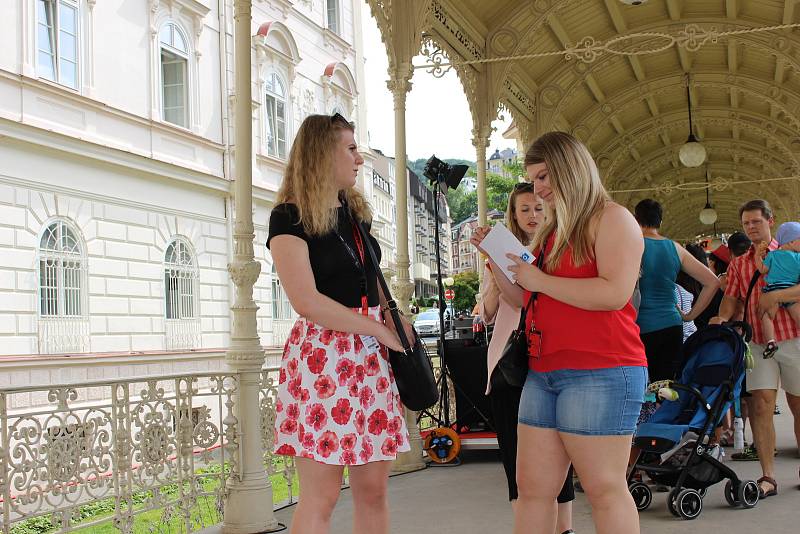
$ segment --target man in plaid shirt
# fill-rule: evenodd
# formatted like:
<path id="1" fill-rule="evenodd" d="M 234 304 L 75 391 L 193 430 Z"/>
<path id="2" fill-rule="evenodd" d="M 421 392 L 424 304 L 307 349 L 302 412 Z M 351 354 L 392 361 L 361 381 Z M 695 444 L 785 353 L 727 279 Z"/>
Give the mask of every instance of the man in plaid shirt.
<path id="1" fill-rule="evenodd" d="M 762 298 L 763 277 L 761 277 L 752 292 L 744 319 L 753 327 L 753 340 L 751 350 L 755 357 L 755 368 L 746 376 L 747 390 L 753 395 L 749 402 L 752 432 L 763 474 L 759 481 L 760 493 L 762 498 L 777 494 L 774 469 L 775 431 L 773 417 L 779 385 L 785 390 L 788 403 L 795 420 L 796 438 L 800 449 L 800 431 L 796 422 L 800 420 L 800 338 L 800 331 L 786 310 L 781 307 L 774 321 L 776 336 L 780 349 L 774 358 L 762 358 L 766 342 L 757 313 L 760 300 L 779 298 L 781 302 L 790 300 L 778 294 L 782 291 L 767 293 L 767 298 Z M 749 251 L 741 256 L 732 260 L 728 269 L 728 282 L 718 316 L 711 320 L 710 324 L 720 324 L 731 319 L 744 304 L 750 283 L 757 270 L 754 259 L 759 243 L 767 243 L 769 252 L 777 248 L 777 242 L 772 239 L 771 232 L 774 221 L 772 210 L 766 200 L 753 200 L 746 203 L 740 208 L 739 213 L 744 231 L 753 243 Z M 795 291 L 796 287 L 783 291 Z M 800 290 L 796 295 L 800 300 Z"/>

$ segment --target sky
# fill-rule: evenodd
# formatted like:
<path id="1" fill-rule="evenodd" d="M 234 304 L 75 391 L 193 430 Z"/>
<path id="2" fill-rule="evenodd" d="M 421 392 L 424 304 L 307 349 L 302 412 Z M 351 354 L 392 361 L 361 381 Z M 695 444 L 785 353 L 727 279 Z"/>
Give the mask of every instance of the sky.
<path id="1" fill-rule="evenodd" d="M 436 78 L 422 69 L 415 71 L 412 81 L 412 88 L 407 98 L 406 121 L 407 152 L 409 160 L 429 157 L 433 154 L 442 159 L 457 158 L 476 161 L 476 152 L 471 141 L 472 119 L 462 87 L 455 72 L 451 70 L 442 78 Z M 370 147 L 379 149 L 390 157 L 395 155 L 393 97 L 386 85 L 388 61 L 384 45 L 381 41 L 377 24 L 368 9 L 363 8 L 362 12 L 365 65 L 365 84 Z M 502 134 L 512 122 L 509 115 L 504 120 L 496 120 L 492 125 L 497 128 L 492 134 L 487 152 L 487 158 L 497 149 L 516 148 L 516 141 L 503 139 Z M 413 63 L 422 64 L 425 58 L 416 57 Z"/>

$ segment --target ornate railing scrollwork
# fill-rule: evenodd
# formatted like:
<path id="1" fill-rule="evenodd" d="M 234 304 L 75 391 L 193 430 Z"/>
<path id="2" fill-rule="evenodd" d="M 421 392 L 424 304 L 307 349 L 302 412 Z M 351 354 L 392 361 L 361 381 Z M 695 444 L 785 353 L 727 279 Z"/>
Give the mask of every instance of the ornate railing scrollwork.
<path id="1" fill-rule="evenodd" d="M 238 382 L 237 375 L 217 374 L 189 375 L 107 381 L 52 386 L 7 388 L 0 390 L 0 481 L 3 507 L 0 519 L 0 532 L 6 533 L 32 519 L 49 520 L 54 530 L 66 532 L 109 521 L 123 534 L 147 528 L 179 532 L 193 532 L 220 522 L 227 478 L 237 470 L 236 421 L 233 411 Z M 86 507 L 98 501 L 107 502 L 114 515 L 84 518 Z M 144 513 L 161 509 L 161 523 L 155 527 L 138 526 L 137 519 Z M 95 400 L 97 388 L 107 390 L 102 400 Z M 34 397 L 39 404 L 29 407 Z"/>

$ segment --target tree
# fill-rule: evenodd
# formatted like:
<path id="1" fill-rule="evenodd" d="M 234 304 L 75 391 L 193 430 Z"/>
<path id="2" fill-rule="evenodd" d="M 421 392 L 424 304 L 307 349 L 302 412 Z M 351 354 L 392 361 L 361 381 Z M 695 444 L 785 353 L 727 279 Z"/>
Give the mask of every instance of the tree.
<path id="1" fill-rule="evenodd" d="M 518 181 L 516 177 L 507 178 L 499 174 L 487 173 L 487 204 L 488 210 L 495 209 L 505 213 L 508 203 L 509 197 L 515 185 Z"/>
<path id="2" fill-rule="evenodd" d="M 479 291 L 480 285 L 477 271 L 469 271 L 454 275 L 454 283 L 451 287 L 455 294 L 453 305 L 455 311 L 464 310 L 470 313 L 476 303 L 475 296 Z"/>
<path id="3" fill-rule="evenodd" d="M 460 189 L 450 189 L 447 193 L 447 201 L 450 208 L 450 215 L 453 221 L 453 224 L 457 224 L 465 220 L 477 212 L 477 192 L 474 191 L 466 193 Z"/>

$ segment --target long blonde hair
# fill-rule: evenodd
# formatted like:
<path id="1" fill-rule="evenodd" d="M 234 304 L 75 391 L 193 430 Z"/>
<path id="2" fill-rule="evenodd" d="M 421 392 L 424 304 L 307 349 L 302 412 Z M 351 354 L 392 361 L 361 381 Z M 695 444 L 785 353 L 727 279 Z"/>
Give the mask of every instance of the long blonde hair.
<path id="1" fill-rule="evenodd" d="M 569 134 L 561 132 L 550 132 L 537 139 L 526 152 L 524 160 L 525 167 L 534 164 L 545 163 L 554 200 L 552 207 L 545 203 L 546 221 L 540 225 L 533 241 L 533 249 L 538 250 L 546 245 L 545 240 L 555 231 L 553 246 L 544 264 L 551 270 L 557 266 L 568 247 L 572 247 L 572 261 L 575 266 L 580 266 L 594 257 L 594 240 L 591 234 L 591 223 L 604 208 L 610 198 L 601 181 L 595 162 L 585 145 Z"/>
<path id="2" fill-rule="evenodd" d="M 508 205 L 505 216 L 505 222 L 507 227 L 512 233 L 522 244 L 526 246 L 530 244 L 531 239 L 518 222 L 515 215 L 517 197 L 522 194 L 536 194 L 532 183 L 526 182 L 521 182 L 516 184 L 509 196 Z M 538 203 L 542 201 L 536 196 L 536 202 Z"/>
<path id="3" fill-rule="evenodd" d="M 337 194 L 334 172 L 334 154 L 343 130 L 354 131 L 354 124 L 349 122 L 337 113 L 333 117 L 325 115 L 309 115 L 300 126 L 290 152 L 284 178 L 276 198 L 277 203 L 294 203 L 297 207 L 300 221 L 306 234 L 317 237 L 329 234 L 337 226 L 337 212 L 330 204 Z M 337 192 L 343 193 L 348 205 L 359 221 L 371 221 L 371 212 L 364 196 L 353 187 Z"/>

